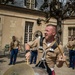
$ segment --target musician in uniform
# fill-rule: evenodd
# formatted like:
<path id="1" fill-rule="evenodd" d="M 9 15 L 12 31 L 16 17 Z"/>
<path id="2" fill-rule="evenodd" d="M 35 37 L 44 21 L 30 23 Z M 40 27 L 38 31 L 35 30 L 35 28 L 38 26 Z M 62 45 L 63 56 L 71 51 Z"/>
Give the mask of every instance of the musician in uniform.
<path id="1" fill-rule="evenodd" d="M 70 59 L 69 67 L 72 67 L 74 70 L 75 64 L 75 40 L 73 36 L 72 35 L 67 45 L 69 52 L 69 61 Z"/>
<path id="2" fill-rule="evenodd" d="M 45 29 L 45 34 L 44 32 L 45 38 L 43 40 L 43 49 L 47 50 L 46 51 L 46 55 L 45 58 L 47 65 L 47 69 L 46 69 L 48 73 L 48 75 L 55 75 L 54 68 L 56 64 L 57 66 L 58 67 L 62 67 L 64 62 L 66 61 L 66 58 L 63 52 L 63 48 L 62 45 L 57 45 L 56 42 L 55 38 L 56 32 L 56 26 L 49 24 L 48 24 Z M 42 54 L 43 54 L 43 50 L 40 49 L 39 51 L 40 44 L 39 43 L 40 39 L 38 38 L 33 41 L 29 42 L 25 44 L 25 48 L 28 52 L 30 49 L 31 48 L 32 48 L 36 46 L 37 46 L 38 50 L 38 61 L 41 60 Z M 58 47 L 59 46 L 61 50 L 61 53 L 60 51 Z M 63 55 L 61 55 L 61 54 L 62 51 Z"/>
<path id="3" fill-rule="evenodd" d="M 20 45 L 19 42 L 15 36 L 12 36 L 12 42 L 11 40 L 9 51 L 10 49 L 10 61 L 9 65 L 13 65 L 11 64 L 15 65 L 17 57 L 18 51 L 20 49 Z"/>

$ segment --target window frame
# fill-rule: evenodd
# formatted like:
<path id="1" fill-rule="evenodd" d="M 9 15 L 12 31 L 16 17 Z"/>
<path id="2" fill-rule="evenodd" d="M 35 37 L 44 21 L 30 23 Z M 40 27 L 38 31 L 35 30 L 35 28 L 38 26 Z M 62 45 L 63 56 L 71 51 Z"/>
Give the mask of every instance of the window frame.
<path id="1" fill-rule="evenodd" d="M 26 8 L 33 9 L 35 8 L 35 1 L 37 0 L 32 1 L 34 0 L 24 0 L 24 6 L 26 6 Z"/>
<path id="2" fill-rule="evenodd" d="M 24 37 L 25 35 L 24 39 L 24 43 L 26 43 L 32 40 L 33 28 L 34 22 L 26 21 L 25 24 L 25 33 Z"/>

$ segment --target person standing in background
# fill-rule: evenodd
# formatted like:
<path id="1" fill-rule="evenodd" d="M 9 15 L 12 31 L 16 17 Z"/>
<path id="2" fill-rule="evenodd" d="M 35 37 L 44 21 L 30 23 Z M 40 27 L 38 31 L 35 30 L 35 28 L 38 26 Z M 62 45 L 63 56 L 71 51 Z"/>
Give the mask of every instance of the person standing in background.
<path id="1" fill-rule="evenodd" d="M 67 46 L 69 50 L 69 67 L 72 67 L 74 70 L 75 64 L 75 40 L 73 35 L 72 35 L 69 40 Z"/>
<path id="2" fill-rule="evenodd" d="M 9 65 L 13 65 L 11 64 L 15 65 L 17 57 L 18 51 L 20 49 L 20 45 L 19 42 L 15 36 L 12 36 L 12 42 L 11 40 L 9 51 L 10 49 L 10 61 Z"/>

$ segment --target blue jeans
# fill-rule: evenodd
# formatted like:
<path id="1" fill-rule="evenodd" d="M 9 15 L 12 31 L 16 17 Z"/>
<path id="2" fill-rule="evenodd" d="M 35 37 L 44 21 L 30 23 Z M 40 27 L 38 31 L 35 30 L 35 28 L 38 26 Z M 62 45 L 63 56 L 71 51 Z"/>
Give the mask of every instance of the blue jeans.
<path id="1" fill-rule="evenodd" d="M 70 50 L 69 53 L 70 62 L 69 66 L 73 68 L 75 67 L 75 51 L 74 50 Z"/>
<path id="2" fill-rule="evenodd" d="M 72 60 L 73 62 L 72 67 L 74 70 L 75 66 L 75 55 L 71 58 L 73 58 Z"/>
<path id="3" fill-rule="evenodd" d="M 38 53 L 37 50 L 35 51 L 31 51 L 31 53 L 30 64 L 34 63 L 35 64 L 36 64 L 37 58 Z"/>
<path id="4" fill-rule="evenodd" d="M 12 49 L 10 55 L 10 64 L 15 64 L 16 62 L 18 51 L 18 49 Z"/>

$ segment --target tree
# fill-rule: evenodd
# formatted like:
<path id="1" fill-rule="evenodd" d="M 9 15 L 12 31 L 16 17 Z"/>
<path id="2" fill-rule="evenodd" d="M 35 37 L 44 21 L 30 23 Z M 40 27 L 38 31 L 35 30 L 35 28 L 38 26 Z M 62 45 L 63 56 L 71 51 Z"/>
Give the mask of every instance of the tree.
<path id="1" fill-rule="evenodd" d="M 51 0 L 50 4 L 48 1 L 49 0 L 44 0 L 44 2 L 42 6 L 41 5 L 40 10 L 44 11 L 46 14 L 47 15 L 46 18 L 46 22 L 48 22 L 51 17 L 55 18 L 57 21 L 57 35 L 59 39 L 60 42 L 61 40 L 61 39 L 62 29 L 61 31 L 62 20 L 69 18 L 72 16 L 73 16 L 73 12 L 75 12 L 75 0 L 68 0 L 64 5 L 63 1 L 64 3 L 64 0 L 59 1 L 61 0 Z M 45 9 L 49 8 L 49 11 L 46 10 L 46 12 Z"/>

